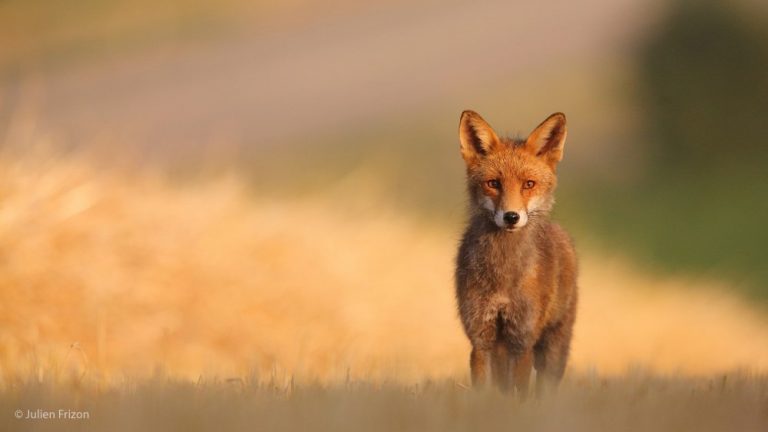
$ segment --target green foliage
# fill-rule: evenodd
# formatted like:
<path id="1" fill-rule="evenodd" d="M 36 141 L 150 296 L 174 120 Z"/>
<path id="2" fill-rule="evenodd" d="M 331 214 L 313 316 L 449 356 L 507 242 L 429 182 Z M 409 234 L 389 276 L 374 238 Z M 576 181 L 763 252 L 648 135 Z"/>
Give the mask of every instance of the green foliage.
<path id="1" fill-rule="evenodd" d="M 735 169 L 760 169 L 768 159 L 765 140 L 768 135 L 768 58 L 768 18 L 756 11 L 741 10 L 732 2 L 708 1 L 681 1 L 658 32 L 651 39 L 640 55 L 640 71 L 649 121 L 653 135 L 651 140 L 655 162 L 680 173 L 684 171 L 692 176 L 708 174 L 713 170 L 724 172 Z"/>
<path id="2" fill-rule="evenodd" d="M 620 188 L 598 184 L 583 184 L 567 186 L 560 191 L 557 210 L 559 217 L 571 227 L 588 231 L 592 240 L 605 248 L 631 252 L 640 257 L 653 268 L 671 272 L 681 271 L 707 277 L 725 278 L 750 297 L 768 303 L 768 268 L 765 264 L 765 246 L 768 242 L 768 229 L 764 226 L 768 213 L 768 202 L 760 198 L 768 195 L 768 182 L 761 181 L 754 175 L 743 174 L 726 182 L 718 176 L 673 180 L 661 175 L 656 181 Z"/>
<path id="3" fill-rule="evenodd" d="M 768 242 L 768 205 L 764 199 L 768 194 L 768 150 L 765 143 L 768 131 L 768 18 L 757 11 L 743 10 L 734 5 L 712 1 L 680 1 L 668 18 L 652 35 L 638 57 L 643 103 L 646 115 L 650 155 L 648 168 L 642 180 L 633 185 L 592 188 L 583 184 L 575 187 L 582 191 L 566 195 L 566 206 L 592 230 L 615 245 L 627 246 L 661 268 L 674 271 L 684 270 L 726 277 L 743 286 L 756 298 L 768 299 L 768 268 L 764 265 L 765 247 Z"/>

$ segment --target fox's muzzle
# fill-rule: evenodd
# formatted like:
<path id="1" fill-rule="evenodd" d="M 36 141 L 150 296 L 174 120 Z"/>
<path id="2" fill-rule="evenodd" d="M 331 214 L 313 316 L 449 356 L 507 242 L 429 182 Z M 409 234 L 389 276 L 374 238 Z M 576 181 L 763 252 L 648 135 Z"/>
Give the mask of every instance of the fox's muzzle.
<path id="1" fill-rule="evenodd" d="M 520 220 L 520 216 L 517 212 L 511 211 L 509 212 L 505 212 L 503 216 L 503 220 L 507 225 L 508 226 L 513 226 Z"/>
<path id="2" fill-rule="evenodd" d="M 498 227 L 511 231 L 521 228 L 526 225 L 528 220 L 527 213 L 525 210 L 510 210 L 508 211 L 503 209 L 494 211 L 494 221 Z"/>

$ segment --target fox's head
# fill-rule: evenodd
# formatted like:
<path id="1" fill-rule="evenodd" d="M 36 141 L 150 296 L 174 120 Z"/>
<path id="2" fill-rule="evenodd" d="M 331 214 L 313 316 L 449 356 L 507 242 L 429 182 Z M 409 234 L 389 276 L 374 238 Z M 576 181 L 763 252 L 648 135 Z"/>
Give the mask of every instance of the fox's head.
<path id="1" fill-rule="evenodd" d="M 554 113 L 536 127 L 526 139 L 500 138 L 486 121 L 476 112 L 467 110 L 462 113 L 459 130 L 461 154 L 466 164 L 468 186 L 472 206 L 476 211 L 487 214 L 500 229 L 514 231 L 522 228 L 537 217 L 547 216 L 554 203 L 553 193 L 556 185 L 556 168 L 563 155 L 563 150 L 566 137 L 566 119 L 563 113 Z"/>

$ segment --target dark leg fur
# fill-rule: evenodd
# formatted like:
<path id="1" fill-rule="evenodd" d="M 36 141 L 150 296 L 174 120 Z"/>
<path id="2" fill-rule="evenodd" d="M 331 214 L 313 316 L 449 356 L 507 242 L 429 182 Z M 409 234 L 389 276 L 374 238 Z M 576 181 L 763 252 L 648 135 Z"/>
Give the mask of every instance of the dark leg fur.
<path id="1" fill-rule="evenodd" d="M 525 400 L 528 396 L 530 377 L 532 369 L 533 355 L 533 351 L 529 349 L 515 359 L 514 370 L 513 374 L 515 389 L 520 400 Z"/>
<path id="2" fill-rule="evenodd" d="M 537 371 L 536 395 L 540 397 L 544 392 L 556 390 L 564 374 L 569 352 L 569 348 L 572 334 L 572 323 L 560 323 L 545 330 L 540 339 L 534 348 L 534 364 Z"/>
<path id="3" fill-rule="evenodd" d="M 509 389 L 510 379 L 510 355 L 509 348 L 503 342 L 497 342 L 494 348 L 492 359 L 492 373 L 494 382 L 499 390 L 506 393 Z"/>

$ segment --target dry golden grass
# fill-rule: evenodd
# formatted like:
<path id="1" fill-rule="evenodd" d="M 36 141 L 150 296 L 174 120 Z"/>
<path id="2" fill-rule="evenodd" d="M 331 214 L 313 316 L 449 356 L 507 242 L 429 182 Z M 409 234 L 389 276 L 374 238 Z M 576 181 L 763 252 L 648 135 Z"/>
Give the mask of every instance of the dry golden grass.
<path id="1" fill-rule="evenodd" d="M 388 209 L 385 196 L 353 180 L 322 196 L 269 198 L 245 190 L 235 177 L 182 186 L 171 184 L 160 175 L 105 168 L 87 156 L 58 157 L 52 152 L 5 149 L 0 160 L 0 430 L 250 430 L 256 426 L 271 430 L 466 430 L 481 425 L 488 428 L 519 427 L 534 430 L 666 430 L 758 430 L 768 424 L 768 387 L 764 377 L 743 372 L 728 376 L 718 374 L 739 368 L 760 373 L 768 366 L 768 328 L 765 317 L 727 293 L 720 283 L 642 275 L 622 261 L 582 250 L 582 297 L 570 371 L 560 395 L 521 405 L 494 392 L 477 393 L 466 390 L 467 345 L 455 315 L 451 277 L 457 233 L 452 227 L 431 226 Z M 85 409 L 90 420 L 16 421 L 12 410 Z"/>
<path id="2" fill-rule="evenodd" d="M 176 377 L 261 375 L 331 382 L 344 378 L 408 382 L 466 376 L 467 345 L 453 310 L 452 259 L 458 233 L 441 226 L 429 226 L 388 210 L 380 193 L 344 201 L 328 197 L 347 195 L 347 190 L 329 192 L 327 197 L 266 199 L 247 193 L 233 177 L 187 186 L 170 185 L 161 176 L 104 169 L 87 157 L 55 157 L 46 152 L 6 151 L 0 158 L 0 363 L 5 381 L 21 375 L 70 374 L 108 380 L 117 376 L 146 376 L 159 368 Z M 582 250 L 582 298 L 573 349 L 572 369 L 618 375 L 635 366 L 661 373 L 707 374 L 743 368 L 759 372 L 768 368 L 768 327 L 766 318 L 727 293 L 725 284 L 642 275 L 622 262 Z"/>

